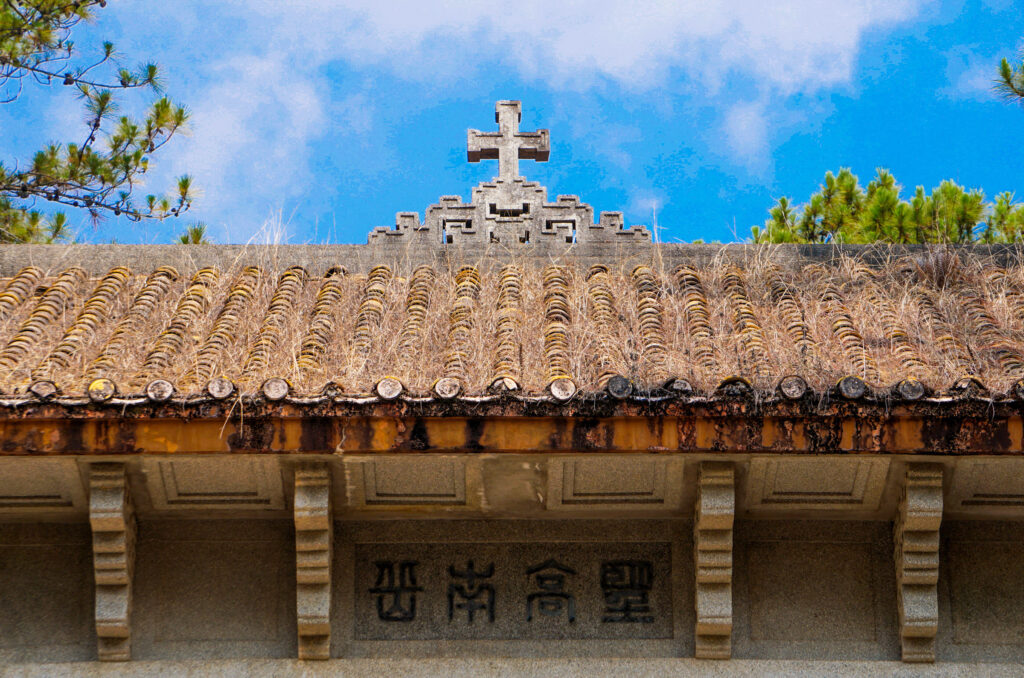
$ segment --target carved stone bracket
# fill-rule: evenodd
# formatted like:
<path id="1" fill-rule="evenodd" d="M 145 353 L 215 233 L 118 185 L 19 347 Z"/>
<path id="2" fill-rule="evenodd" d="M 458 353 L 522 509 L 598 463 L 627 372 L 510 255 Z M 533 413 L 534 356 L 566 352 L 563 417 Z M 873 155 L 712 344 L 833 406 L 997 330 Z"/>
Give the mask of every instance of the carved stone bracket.
<path id="1" fill-rule="evenodd" d="M 297 611 L 299 659 L 328 659 L 330 655 L 330 626 L 332 539 L 332 518 L 330 502 L 330 472 L 326 463 L 307 463 L 297 467 L 295 473 L 294 517 L 296 530 Z"/>
<path id="2" fill-rule="evenodd" d="M 935 640 L 938 624 L 938 607 L 937 588 L 939 564 L 939 532 L 943 510 L 943 468 L 937 464 L 913 464 L 908 467 L 895 526 L 895 560 L 898 590 L 898 611 L 903 662 L 933 662 L 935 658 Z"/>
<path id="3" fill-rule="evenodd" d="M 105 661 L 125 661 L 131 658 L 131 626 L 132 586 L 136 524 L 126 482 L 126 466 L 122 463 L 97 463 L 90 466 L 89 479 L 90 524 L 92 529 L 95 578 L 95 619 L 99 659 Z"/>
<path id="4" fill-rule="evenodd" d="M 694 528 L 694 542 L 696 585 L 695 597 L 696 621 L 696 658 L 727 659 L 731 656 L 733 527 L 735 504 L 734 468 L 732 464 L 721 462 L 705 462 L 700 465 Z"/>

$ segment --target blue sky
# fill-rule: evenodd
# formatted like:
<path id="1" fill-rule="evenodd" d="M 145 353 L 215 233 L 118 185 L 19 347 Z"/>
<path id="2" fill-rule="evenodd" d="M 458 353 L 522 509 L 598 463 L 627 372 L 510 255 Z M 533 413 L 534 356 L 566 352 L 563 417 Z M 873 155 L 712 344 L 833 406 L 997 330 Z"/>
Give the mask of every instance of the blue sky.
<path id="1" fill-rule="evenodd" d="M 552 149 L 549 163 L 521 162 L 521 173 L 548 186 L 549 195 L 576 193 L 597 209 L 625 211 L 627 223 L 651 224 L 656 213 L 662 240 L 743 240 L 782 194 L 803 203 L 829 170 L 849 165 L 866 183 L 877 167 L 889 168 L 908 191 L 949 178 L 992 195 L 1010 189 L 1024 201 L 1024 107 L 1004 104 L 989 90 L 1000 56 L 1015 56 L 1024 44 L 1024 0 L 933 1 L 919 0 L 772 1 L 520 0 L 516 3 L 406 0 L 173 0 L 114 0 L 75 39 L 83 51 L 100 39 L 112 39 L 129 62 L 153 59 L 162 65 L 168 92 L 193 111 L 190 134 L 160 152 L 146 190 L 161 191 L 181 172 L 192 173 L 202 193 L 191 214 L 179 221 L 135 224 L 110 219 L 95 227 L 73 214 L 81 241 L 166 243 L 191 220 L 204 220 L 216 242 L 363 242 L 371 227 L 392 224 L 396 211 L 422 211 L 442 194 L 468 195 L 472 185 L 497 174 L 497 162 L 466 163 L 465 129 L 492 129 L 495 100 L 522 99 L 523 129 L 550 128 Z M 44 142 L 81 136 L 81 110 L 68 91 L 33 92 L 0 110 L 6 164 Z"/>

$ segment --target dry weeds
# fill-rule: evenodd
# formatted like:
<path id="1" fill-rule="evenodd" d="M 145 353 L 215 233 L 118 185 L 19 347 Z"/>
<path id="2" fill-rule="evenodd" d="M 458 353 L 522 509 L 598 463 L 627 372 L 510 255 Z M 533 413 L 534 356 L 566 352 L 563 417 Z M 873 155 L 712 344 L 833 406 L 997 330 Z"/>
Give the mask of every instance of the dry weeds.
<path id="1" fill-rule="evenodd" d="M 753 256 L 740 271 L 746 299 L 737 301 L 735 278 L 729 279 L 730 264 L 722 259 L 697 270 L 706 296 L 713 360 L 702 366 L 687 319 L 686 303 L 674 272 L 655 260 L 650 265 L 658 285 L 656 299 L 646 296 L 648 326 L 657 334 L 659 323 L 650 321 L 651 308 L 661 307 L 660 336 L 640 336 L 641 293 L 627 268 L 609 262 L 606 283 L 613 312 L 596 308 L 586 266 L 567 266 L 569 316 L 565 365 L 582 392 L 599 391 L 612 373 L 625 375 L 642 387 L 655 386 L 667 375 L 684 377 L 707 393 L 729 376 L 743 376 L 762 392 L 772 391 L 783 375 L 801 375 L 816 390 L 832 387 L 843 375 L 859 374 L 880 390 L 912 376 L 939 392 L 970 373 L 997 394 L 1024 376 L 1024 265 L 998 271 L 968 256 L 895 259 L 873 269 L 847 258 L 834 267 L 814 265 L 795 270 L 777 269 L 766 254 Z M 257 370 L 243 372 L 287 262 L 263 261 L 251 298 L 229 324 L 232 339 L 214 354 L 211 373 L 234 381 L 243 393 L 255 392 L 269 376 L 285 377 L 297 394 L 316 394 L 332 383 L 347 393 L 366 393 L 384 376 L 398 377 L 412 393 L 426 394 L 441 375 L 450 344 L 450 312 L 455 301 L 454 270 L 436 269 L 418 342 L 402 341 L 410 275 L 392 275 L 383 281 L 382 311 L 367 313 L 356 343 L 356 326 L 366 295 L 366 274 L 348 273 L 341 282 L 343 294 L 332 309 L 335 331 L 317 370 L 300 371 L 297 360 L 322 278 L 307 278 L 279 326 L 272 350 Z M 511 326 L 506 311 L 505 354 L 513 356 L 524 393 L 543 393 L 551 368 L 544 346 L 545 308 L 542 265 L 525 260 L 517 263 L 522 272 L 520 310 Z M 497 330 L 501 316 L 499 266 L 480 260 L 481 288 L 473 304 L 464 367 L 465 393 L 484 393 L 496 375 Z M 86 372 L 151 271 L 136 271 L 110 305 L 110 312 L 66 365 L 56 367 L 44 374 L 71 396 L 84 393 Z M 180 351 L 159 376 L 189 391 L 201 391 L 203 383 L 189 384 L 185 376 L 197 368 L 197 352 L 210 335 L 229 292 L 250 261 L 220 272 L 200 321 L 191 326 Z M 129 387 L 158 335 L 166 328 L 191 275 L 183 271 L 127 343 L 116 364 L 105 373 L 125 392 Z M 40 363 L 71 326 L 100 277 L 81 283 L 72 302 L 40 333 L 18 364 L 0 375 L 0 391 L 24 392 Z M 30 316 L 44 289 L 61 272 L 50 271 L 32 295 L 0 320 L 0 349 L 7 345 Z M 792 325 L 795 315 L 781 312 L 771 293 L 774 277 L 781 276 L 810 335 L 798 346 Z M 837 311 L 848 316 L 856 333 L 841 342 L 835 328 Z M 865 351 L 878 376 L 864 371 L 855 351 Z M 650 347 L 664 346 L 664 358 L 650 359 Z"/>

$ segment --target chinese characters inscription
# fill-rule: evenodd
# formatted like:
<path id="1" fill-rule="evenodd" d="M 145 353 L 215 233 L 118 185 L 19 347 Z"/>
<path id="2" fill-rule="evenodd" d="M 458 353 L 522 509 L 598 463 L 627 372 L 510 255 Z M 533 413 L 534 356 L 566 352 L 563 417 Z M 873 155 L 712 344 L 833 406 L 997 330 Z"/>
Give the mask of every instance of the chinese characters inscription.
<path id="1" fill-rule="evenodd" d="M 408 622 L 415 619 L 416 611 L 416 592 L 423 592 L 423 587 L 417 585 L 415 573 L 416 561 L 378 561 L 374 563 L 377 569 L 376 583 L 369 590 L 376 598 L 376 608 L 379 620 L 387 621 Z"/>
<path id="2" fill-rule="evenodd" d="M 448 569 L 449 573 L 453 580 L 448 586 L 447 598 L 448 602 L 448 622 L 454 621 L 456 610 L 466 611 L 468 623 L 472 623 L 477 612 L 486 612 L 489 623 L 495 621 L 495 588 L 487 581 L 494 575 L 494 564 L 492 563 L 478 573 L 475 569 L 473 560 L 469 560 L 465 568 L 460 570 L 451 565 Z"/>
<path id="3" fill-rule="evenodd" d="M 550 559 L 527 570 L 527 575 L 534 576 L 537 590 L 527 595 L 527 621 L 533 621 L 534 606 L 540 614 L 552 617 L 560 616 L 563 612 L 567 613 L 568 623 L 574 623 L 576 612 L 575 598 L 572 594 L 565 591 L 566 575 L 576 575 L 577 572 L 553 559 Z"/>
<path id="4" fill-rule="evenodd" d="M 653 639 L 673 637 L 673 606 L 684 603 L 678 592 L 673 597 L 672 550 L 667 542 L 492 543 L 386 543 L 355 543 L 353 571 L 355 579 L 354 638 L 362 640 L 499 639 L 569 640 L 574 639 Z"/>
<path id="5" fill-rule="evenodd" d="M 644 561 L 622 560 L 602 563 L 600 577 L 606 608 L 602 621 L 606 623 L 654 623 L 654 618 L 649 599 L 654 577 L 652 563 Z"/>

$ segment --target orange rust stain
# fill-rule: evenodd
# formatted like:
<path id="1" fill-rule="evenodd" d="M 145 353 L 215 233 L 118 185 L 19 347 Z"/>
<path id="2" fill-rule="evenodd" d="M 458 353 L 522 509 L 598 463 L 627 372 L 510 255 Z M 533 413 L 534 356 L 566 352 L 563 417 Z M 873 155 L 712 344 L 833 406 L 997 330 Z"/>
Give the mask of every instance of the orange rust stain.
<path id="1" fill-rule="evenodd" d="M 165 420 L 152 422 L 139 422 L 134 428 L 135 448 L 151 453 L 230 452 L 228 437 L 236 433 L 237 428 L 234 423 L 221 420 L 206 421 L 202 420 L 184 421 Z"/>
<path id="2" fill-rule="evenodd" d="M 407 424 L 401 420 L 390 417 L 352 417 L 343 419 L 338 432 L 339 437 L 334 443 L 334 450 L 336 454 L 367 452 L 382 452 L 393 451 L 398 445 L 400 435 L 408 428 Z"/>
<path id="3" fill-rule="evenodd" d="M 361 419 L 356 422 L 356 426 L 369 426 L 372 433 L 370 437 L 370 451 L 389 451 L 396 447 L 396 442 L 399 435 L 399 427 L 398 420 L 388 417 L 384 418 Z M 357 448 L 360 437 L 358 436 L 351 443 L 356 443 L 352 447 Z"/>
<path id="4" fill-rule="evenodd" d="M 651 430 L 646 420 L 617 418 L 603 423 L 611 429 L 612 449 L 619 451 L 643 451 L 665 449 L 665 442 L 656 432 Z"/>
<path id="5" fill-rule="evenodd" d="M 695 423 L 696 435 L 695 433 L 696 449 L 711 449 L 717 438 L 717 432 L 715 422 L 707 419 L 698 419 Z"/>
<path id="6" fill-rule="evenodd" d="M 280 451 L 289 452 L 301 449 L 302 444 L 303 420 L 299 419 L 285 419 L 275 422 L 276 428 L 275 437 Z"/>
<path id="7" fill-rule="evenodd" d="M 68 443 L 63 439 L 62 428 L 51 420 L 38 423 L 31 432 L 39 435 L 36 439 L 41 451 L 52 452 L 62 452 Z M 97 427 L 90 421 L 82 430 L 82 447 L 86 450 L 95 449 L 96 445 L 95 438 Z"/>
<path id="8" fill-rule="evenodd" d="M 792 426 L 792 430 L 790 436 L 790 440 L 791 448 L 796 451 L 803 451 L 807 449 L 808 445 L 806 434 L 806 427 L 804 421 L 795 421 Z"/>
<path id="9" fill-rule="evenodd" d="M 1020 417 L 1009 417 L 1007 420 L 1007 429 L 1010 440 L 1010 450 L 1017 451 L 1021 451 L 1024 444 L 1024 420 Z"/>
<path id="10" fill-rule="evenodd" d="M 552 420 L 536 418 L 527 419 L 516 418 L 512 419 L 488 419 L 483 422 L 482 430 L 479 440 L 480 445 L 486 449 L 494 450 L 533 451 L 548 448 L 553 435 L 557 434 L 556 428 Z"/>
<path id="11" fill-rule="evenodd" d="M 59 453 L 64 452 L 72 441 L 65 440 L 65 430 L 54 421 L 45 421 L 32 422 L 30 426 L 14 424 L 6 424 L 0 425 L 0 437 L 4 442 L 6 448 L 23 453 L 30 450 L 34 452 L 53 453 Z M 95 426 L 86 425 L 82 427 L 80 450 L 91 450 L 95 445 Z"/>
<path id="12" fill-rule="evenodd" d="M 466 440 L 465 431 L 465 418 L 444 419 L 440 418 L 425 419 L 425 423 L 431 448 L 442 449 L 456 449 L 465 447 Z"/>
<path id="13" fill-rule="evenodd" d="M 677 418 L 664 418 L 662 422 L 660 431 L 664 447 L 668 450 L 677 450 L 679 446 L 679 428 Z"/>
<path id="14" fill-rule="evenodd" d="M 784 437 L 784 433 L 781 429 L 780 422 L 774 419 L 765 419 L 761 428 L 761 446 L 764 448 L 771 448 Z"/>
<path id="15" fill-rule="evenodd" d="M 626 417 L 584 419 L 536 417 L 455 418 L 347 417 L 333 425 L 324 441 L 340 452 L 404 452 L 470 450 L 493 452 L 572 451 L 574 442 L 588 449 L 602 449 L 619 452 L 678 450 L 681 443 L 691 450 L 732 449 L 760 449 L 798 452 L 808 450 L 810 419 L 768 417 L 756 426 L 742 426 L 742 421 L 716 418 Z M 253 423 L 249 420 L 199 419 L 70 420 L 52 419 L 0 421 L 0 439 L 6 442 L 1 454 L 104 454 L 136 451 L 147 454 L 206 454 L 248 450 L 289 453 L 304 450 L 307 420 L 295 416 Z M 840 422 L 839 451 L 876 450 L 883 453 L 910 453 L 925 450 L 929 419 L 919 416 L 882 419 L 847 417 Z M 1021 452 L 1024 445 L 1024 417 L 1012 416 L 998 422 L 998 440 L 988 419 L 960 421 L 961 433 L 950 443 L 957 452 L 1001 450 Z"/>
<path id="16" fill-rule="evenodd" d="M 839 448 L 843 450 L 853 450 L 855 446 L 855 439 L 857 431 L 857 421 L 852 419 L 844 419 L 841 423 L 841 436 Z"/>
<path id="17" fill-rule="evenodd" d="M 924 445 L 922 434 L 922 420 L 918 418 L 909 418 L 891 422 L 888 428 L 891 432 L 891 440 L 887 441 L 889 449 L 884 451 L 915 451 L 923 449 Z"/>
<path id="18" fill-rule="evenodd" d="M 398 439 L 401 433 L 407 430 L 408 425 L 400 420 L 392 417 L 353 417 L 344 420 L 341 425 L 340 436 L 335 447 L 335 454 L 341 454 L 363 452 L 390 452 L 398 447 Z"/>

